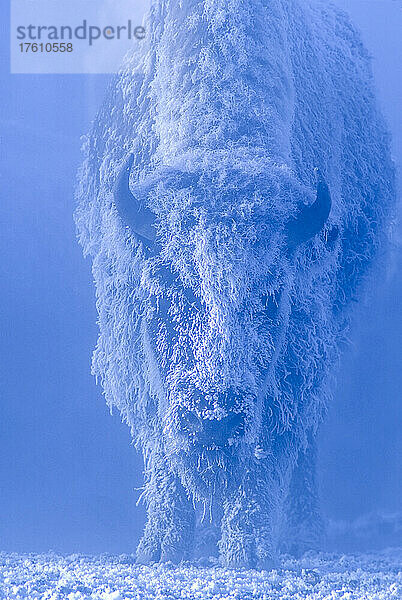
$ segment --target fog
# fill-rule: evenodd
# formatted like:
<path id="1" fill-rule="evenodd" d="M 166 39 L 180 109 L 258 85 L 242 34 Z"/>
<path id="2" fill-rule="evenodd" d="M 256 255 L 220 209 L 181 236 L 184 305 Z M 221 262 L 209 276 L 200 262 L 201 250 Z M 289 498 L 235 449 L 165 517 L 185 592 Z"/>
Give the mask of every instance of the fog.
<path id="1" fill-rule="evenodd" d="M 1 37 L 1 65 L 2 91 L 0 119 L 1 141 L 0 270 L 2 285 L 0 299 L 0 514 L 0 549 L 8 551 L 132 552 L 143 525 L 143 508 L 135 506 L 142 480 L 142 462 L 131 445 L 129 431 L 116 415 L 110 416 L 101 393 L 90 374 L 91 353 L 97 338 L 95 301 L 89 262 L 84 261 L 76 241 L 72 215 L 74 206 L 73 191 L 80 154 L 80 136 L 87 131 L 110 79 L 106 76 L 56 75 L 9 75 L 8 38 Z M 402 320 L 400 305 L 402 278 L 397 246 L 401 231 L 394 234 L 395 250 L 387 274 L 375 280 L 373 290 L 350 335 L 352 344 L 341 363 L 337 393 L 320 437 L 320 473 L 322 500 L 327 519 L 351 521 L 370 513 L 393 514 L 401 510 L 401 416 L 402 362 L 401 358 Z M 399 115 L 402 104 L 401 42 L 402 10 L 399 0 L 336 0 L 353 16 L 373 57 L 373 67 L 381 105 L 393 136 L 393 154 L 400 168 L 402 161 L 402 127 Z M 8 22 L 7 8 L 1 8 L 3 22 Z"/>

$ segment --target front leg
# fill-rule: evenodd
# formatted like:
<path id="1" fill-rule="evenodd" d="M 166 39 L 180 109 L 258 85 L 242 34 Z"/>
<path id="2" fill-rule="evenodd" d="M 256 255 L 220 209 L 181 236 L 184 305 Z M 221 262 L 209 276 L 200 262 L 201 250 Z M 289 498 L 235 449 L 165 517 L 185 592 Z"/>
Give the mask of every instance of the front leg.
<path id="1" fill-rule="evenodd" d="M 216 497 L 211 499 L 211 504 L 207 507 L 203 507 L 205 506 L 200 504 L 197 519 L 195 533 L 195 541 L 193 558 L 200 559 L 207 559 L 211 557 L 217 557 L 218 553 L 218 544 L 220 537 L 220 526 L 222 519 L 223 512 L 222 507 L 222 499 L 218 493 Z"/>
<path id="2" fill-rule="evenodd" d="M 170 561 L 177 563 L 190 557 L 194 532 L 195 518 L 193 506 L 177 475 L 171 472 L 168 467 L 164 455 L 153 451 L 147 461 L 146 469 L 145 498 L 147 509 L 147 520 L 143 536 L 137 548 L 137 563 L 148 564 L 152 562 L 165 562 Z"/>
<path id="3" fill-rule="evenodd" d="M 276 562 L 277 538 L 278 526 L 283 497 L 283 487 L 280 479 L 274 475 L 270 465 L 266 465 L 261 461 L 255 461 L 248 474 L 241 483 L 235 493 L 232 493 L 224 503 L 224 515 L 222 521 L 221 538 L 219 545 L 221 560 L 224 566 L 235 568 L 241 567 L 271 569 Z"/>
<path id="4" fill-rule="evenodd" d="M 282 549 L 296 556 L 300 556 L 310 549 L 318 549 L 324 535 L 324 528 L 319 506 L 319 499 L 317 489 L 316 473 L 317 451 L 315 436 L 310 435 L 306 450 L 300 452 L 291 479 L 286 504 L 286 522 L 282 537 Z"/>
<path id="5" fill-rule="evenodd" d="M 221 538 L 218 544 L 220 555 L 220 559 L 223 566 L 233 568 L 255 568 L 257 564 L 257 553 L 255 539 L 255 529 L 253 521 L 254 514 L 252 514 L 255 509 L 249 499 L 245 498 L 245 491 L 241 486 L 235 495 L 234 494 L 224 502 L 224 516 L 222 520 L 221 533 Z"/>

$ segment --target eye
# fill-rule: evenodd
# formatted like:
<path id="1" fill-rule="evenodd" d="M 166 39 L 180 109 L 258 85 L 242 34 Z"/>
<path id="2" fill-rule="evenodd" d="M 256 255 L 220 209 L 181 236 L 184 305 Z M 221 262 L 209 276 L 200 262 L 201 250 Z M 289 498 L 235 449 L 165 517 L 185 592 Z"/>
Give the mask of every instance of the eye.
<path id="1" fill-rule="evenodd" d="M 329 249 L 333 250 L 335 246 L 335 244 L 339 236 L 339 227 L 335 225 L 330 228 L 330 229 L 326 230 L 324 234 L 326 243 Z"/>
<path id="2" fill-rule="evenodd" d="M 278 312 L 281 296 L 281 290 L 275 290 L 268 293 L 261 294 L 261 300 L 262 306 L 266 316 L 273 321 L 276 317 Z"/>
<path id="3" fill-rule="evenodd" d="M 159 281 L 162 284 L 172 285 L 177 282 L 178 279 L 169 266 L 165 264 L 161 263 L 156 263 L 153 267 L 153 274 Z"/>
<path id="4" fill-rule="evenodd" d="M 186 288 L 182 288 L 183 295 L 189 306 L 199 311 L 201 311 L 201 304 L 200 300 L 195 294 L 193 290 L 189 287 L 184 287 Z"/>

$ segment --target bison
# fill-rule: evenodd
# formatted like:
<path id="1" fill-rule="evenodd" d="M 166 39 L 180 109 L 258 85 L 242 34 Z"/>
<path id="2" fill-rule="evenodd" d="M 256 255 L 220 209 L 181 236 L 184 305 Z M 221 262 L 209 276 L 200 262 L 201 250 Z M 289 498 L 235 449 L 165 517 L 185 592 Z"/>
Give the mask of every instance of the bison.
<path id="1" fill-rule="evenodd" d="M 92 257 L 100 332 L 93 360 L 93 373 L 100 379 L 108 405 L 119 410 L 144 458 L 147 523 L 136 553 L 139 562 L 178 561 L 216 550 L 226 566 L 266 567 L 273 564 L 279 548 L 301 552 L 318 544 L 322 530 L 316 487 L 316 434 L 331 396 L 333 374 L 352 314 L 350 307 L 386 246 L 395 198 L 394 174 L 386 128 L 375 103 L 369 57 L 345 14 L 316 0 L 154 0 L 146 23 L 147 39 L 126 57 L 84 143 L 85 156 L 79 178 L 76 223 L 84 252 Z"/>

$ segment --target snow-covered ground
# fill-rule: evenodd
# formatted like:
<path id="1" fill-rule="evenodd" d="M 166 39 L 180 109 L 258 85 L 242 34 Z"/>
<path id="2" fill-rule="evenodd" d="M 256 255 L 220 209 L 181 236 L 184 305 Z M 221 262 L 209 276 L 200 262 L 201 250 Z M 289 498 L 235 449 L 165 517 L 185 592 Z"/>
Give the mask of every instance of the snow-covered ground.
<path id="1" fill-rule="evenodd" d="M 283 557 L 277 569 L 271 571 L 239 570 L 227 570 L 214 565 L 200 566 L 184 564 L 179 567 L 167 564 L 148 567 L 134 565 L 134 556 L 128 555 L 115 556 L 103 555 L 95 557 L 80 555 L 63 556 L 54 554 L 38 555 L 29 554 L 23 555 L 0 553 L 0 599 L 83 600 L 95 599 L 104 600 L 150 600 L 154 599 L 165 600 L 187 599 L 196 600 L 300 600 L 400 600 L 402 596 L 402 548 L 365 555 L 342 555 L 309 553 L 299 560 Z"/>

